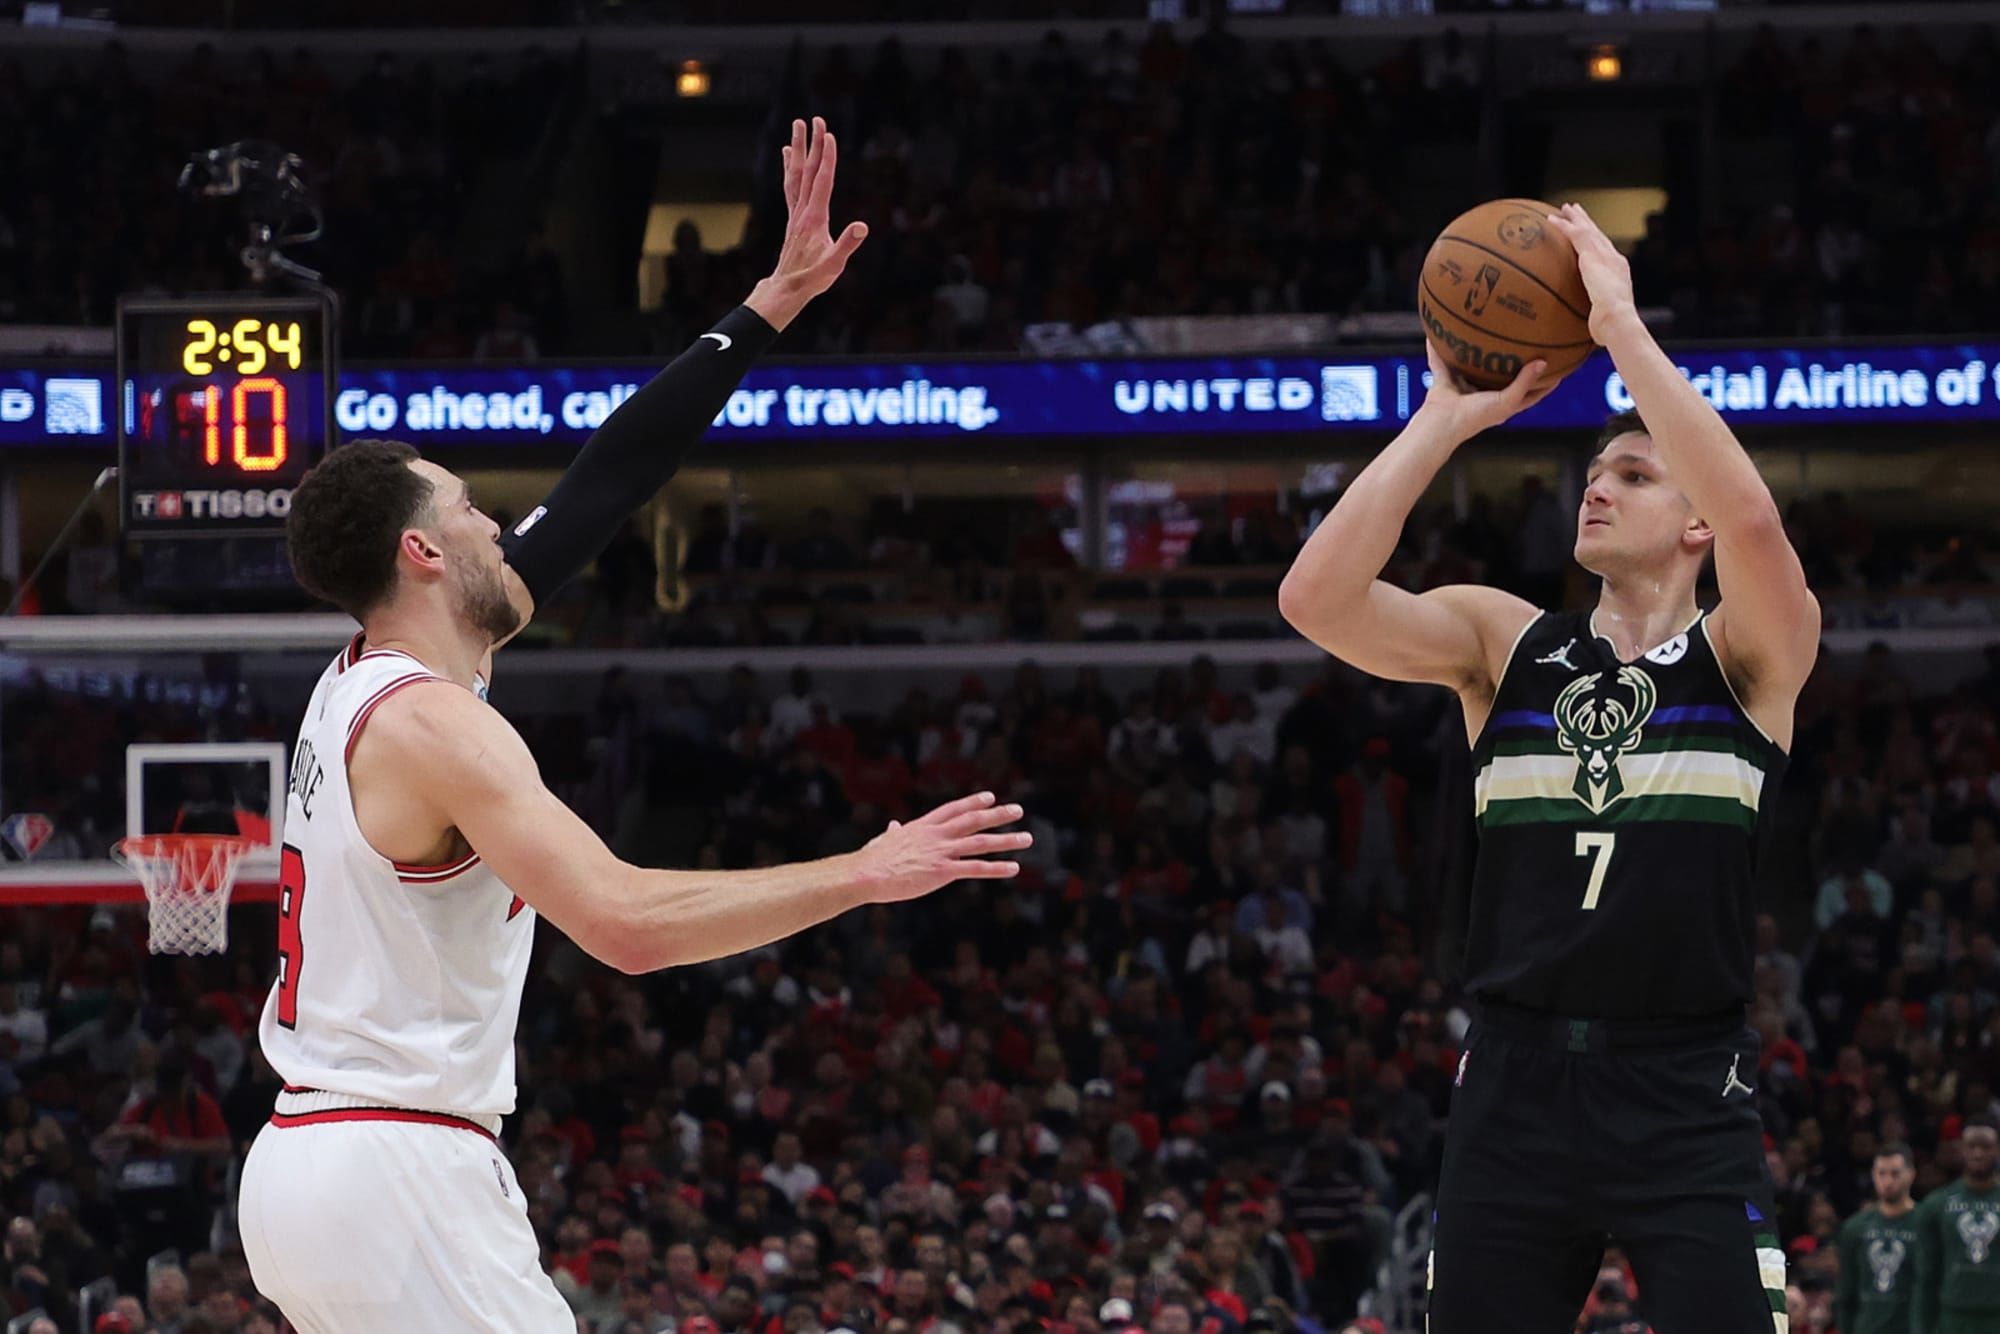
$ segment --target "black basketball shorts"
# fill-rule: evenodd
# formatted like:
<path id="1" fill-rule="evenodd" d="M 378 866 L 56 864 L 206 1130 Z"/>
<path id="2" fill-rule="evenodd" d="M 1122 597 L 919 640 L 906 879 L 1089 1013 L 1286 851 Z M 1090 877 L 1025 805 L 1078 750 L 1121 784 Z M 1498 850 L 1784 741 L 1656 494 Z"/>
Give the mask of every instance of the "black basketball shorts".
<path id="1" fill-rule="evenodd" d="M 1590 1293 L 1607 1243 L 1623 1248 L 1635 1271 L 1637 1312 L 1659 1334 L 1785 1334 L 1785 1274 L 1755 1097 L 1761 1043 L 1738 1019 L 1694 1024 L 1571 1020 L 1484 1004 L 1470 1031 L 1452 1102 L 1436 1212 L 1430 1275 L 1429 1334 L 1569 1334 Z"/>

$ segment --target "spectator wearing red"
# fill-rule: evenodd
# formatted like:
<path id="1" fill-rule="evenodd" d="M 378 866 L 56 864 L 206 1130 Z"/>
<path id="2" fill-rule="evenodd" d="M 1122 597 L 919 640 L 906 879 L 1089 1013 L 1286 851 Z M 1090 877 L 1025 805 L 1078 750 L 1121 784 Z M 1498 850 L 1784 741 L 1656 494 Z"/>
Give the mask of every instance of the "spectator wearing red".
<path id="1" fill-rule="evenodd" d="M 1410 841 L 1407 818 L 1408 782 L 1388 767 L 1392 748 L 1386 738 L 1374 737 L 1364 744 L 1360 760 L 1334 782 L 1340 808 L 1340 857 L 1348 891 L 1368 902 L 1385 901 L 1391 908 L 1401 908 L 1410 859 Z"/>
<path id="2" fill-rule="evenodd" d="M 837 773 L 845 771 L 855 758 L 856 742 L 854 731 L 835 714 L 824 700 L 815 699 L 810 705 L 810 721 L 798 733 L 797 742 L 816 757 L 829 769 Z"/>
<path id="3" fill-rule="evenodd" d="M 1118 882 L 1118 897 L 1129 900 L 1145 900 L 1160 904 L 1179 901 L 1189 894 L 1191 881 L 1186 864 L 1178 857 L 1173 855 L 1155 838 L 1141 838 L 1133 846 L 1133 866 Z"/>
<path id="4" fill-rule="evenodd" d="M 940 994 L 933 986 L 915 973 L 909 955 L 899 951 L 888 958 L 883 977 L 878 981 L 887 1016 L 893 1020 L 902 1020 L 941 1004 Z"/>
<path id="5" fill-rule="evenodd" d="M 905 819 L 910 811 L 909 800 L 914 784 L 908 765 L 901 753 L 889 745 L 879 728 L 871 726 L 861 729 L 853 753 L 847 759 L 842 770 L 846 795 L 857 807 L 865 805 L 889 819 Z M 810 733 L 804 739 L 810 744 Z"/>
<path id="6" fill-rule="evenodd" d="M 1182 1094 L 1189 1103 L 1199 1103 L 1208 1107 L 1211 1118 L 1218 1127 L 1226 1128 L 1234 1123 L 1237 1112 L 1248 1092 L 1248 1077 L 1245 1065 L 1248 1043 L 1242 1030 L 1231 1028 L 1219 1035 L 1215 1052 L 1190 1070 Z"/>
<path id="7" fill-rule="evenodd" d="M 899 1179 L 885 1189 L 882 1196 L 882 1206 L 885 1214 L 905 1213 L 925 1221 L 951 1222 L 956 1219 L 959 1207 L 957 1196 L 949 1186 L 933 1177 L 931 1152 L 922 1145 L 913 1145 L 902 1153 Z"/>
<path id="8" fill-rule="evenodd" d="M 678 1302 L 706 1303 L 719 1292 L 723 1277 L 704 1272 L 694 1246 L 684 1241 L 670 1245 L 665 1255 L 664 1281 L 669 1291 Z"/>
<path id="9" fill-rule="evenodd" d="M 231 1152 L 229 1131 L 218 1102 L 195 1083 L 186 1059 L 178 1052 L 170 1051 L 159 1059 L 155 1074 L 156 1093 L 133 1104 L 119 1117 L 118 1136 L 135 1141 L 143 1152 L 195 1156 L 211 1163 Z"/>
<path id="10" fill-rule="evenodd" d="M 1114 1082 L 1116 1087 L 1116 1113 L 1121 1124 L 1130 1126 L 1136 1134 L 1142 1152 L 1149 1156 L 1157 1151 L 1162 1137 L 1160 1119 L 1145 1106 L 1145 1076 L 1138 1070 L 1129 1068 L 1122 1071 Z"/>
<path id="11" fill-rule="evenodd" d="M 618 1189 L 635 1198 L 642 1198 L 654 1185 L 665 1183 L 667 1179 L 654 1163 L 651 1137 L 644 1125 L 632 1124 L 621 1129 L 620 1159 L 614 1175 Z"/>

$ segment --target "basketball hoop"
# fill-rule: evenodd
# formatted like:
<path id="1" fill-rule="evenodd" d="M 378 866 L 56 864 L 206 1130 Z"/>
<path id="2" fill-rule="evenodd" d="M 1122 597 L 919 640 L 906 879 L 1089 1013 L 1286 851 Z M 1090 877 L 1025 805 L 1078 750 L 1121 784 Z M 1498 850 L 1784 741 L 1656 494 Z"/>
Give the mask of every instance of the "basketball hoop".
<path id="1" fill-rule="evenodd" d="M 242 858 L 255 846 L 251 840 L 235 836 L 208 834 L 159 834 L 124 838 L 115 845 L 112 854 L 141 880 L 149 905 L 149 952 L 156 954 L 202 954 L 224 952 L 227 941 L 227 906 Z"/>

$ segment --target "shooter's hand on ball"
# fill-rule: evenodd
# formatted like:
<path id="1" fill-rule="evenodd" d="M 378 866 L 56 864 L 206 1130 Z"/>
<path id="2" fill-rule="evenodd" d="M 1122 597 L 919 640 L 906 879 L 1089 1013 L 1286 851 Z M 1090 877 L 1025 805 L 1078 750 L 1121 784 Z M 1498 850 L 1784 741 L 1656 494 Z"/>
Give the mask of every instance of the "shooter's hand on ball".
<path id="1" fill-rule="evenodd" d="M 822 118 L 814 117 L 809 131 L 805 121 L 793 120 L 792 142 L 782 150 L 788 223 L 773 275 L 759 283 L 745 303 L 776 329 L 783 329 L 811 299 L 826 291 L 839 278 L 847 262 L 867 237 L 866 223 L 850 222 L 836 239 L 830 232 L 829 212 L 837 165 L 837 142 Z"/>
<path id="2" fill-rule="evenodd" d="M 1021 806 L 996 803 L 992 793 L 979 793 L 941 806 L 907 824 L 895 821 L 854 855 L 861 864 L 860 884 L 869 902 L 886 903 L 918 898 L 960 879 L 1013 878 L 1020 870 L 1016 861 L 988 859 L 987 854 L 1022 851 L 1032 845 L 1032 835 L 1023 831 L 999 833 L 988 832 L 1022 818 Z"/>
<path id="3" fill-rule="evenodd" d="M 1628 260 L 1580 205 L 1568 202 L 1548 217 L 1551 224 L 1572 244 L 1577 253 L 1580 273 L 1591 300 L 1589 327 L 1592 337 L 1601 345 L 1609 346 L 1613 335 L 1629 322 L 1636 322 L 1636 304 Z"/>
<path id="4" fill-rule="evenodd" d="M 1450 438 L 1462 442 L 1534 405 L 1554 387 L 1538 383 L 1547 363 L 1538 359 L 1527 363 L 1508 387 L 1498 390 L 1476 390 L 1456 374 L 1432 344 L 1425 343 L 1432 379 L 1418 414 L 1429 421 L 1437 421 Z"/>

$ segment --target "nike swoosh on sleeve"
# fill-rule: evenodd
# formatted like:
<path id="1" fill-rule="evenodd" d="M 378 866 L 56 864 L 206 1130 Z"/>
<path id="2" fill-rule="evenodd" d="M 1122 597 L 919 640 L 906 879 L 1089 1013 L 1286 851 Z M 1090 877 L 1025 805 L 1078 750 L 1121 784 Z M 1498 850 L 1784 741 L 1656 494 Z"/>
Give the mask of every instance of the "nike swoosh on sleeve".
<path id="1" fill-rule="evenodd" d="M 733 340 L 729 336 L 715 332 L 706 332 L 699 337 L 714 340 L 718 346 L 719 350 L 728 350 L 732 345 Z"/>

